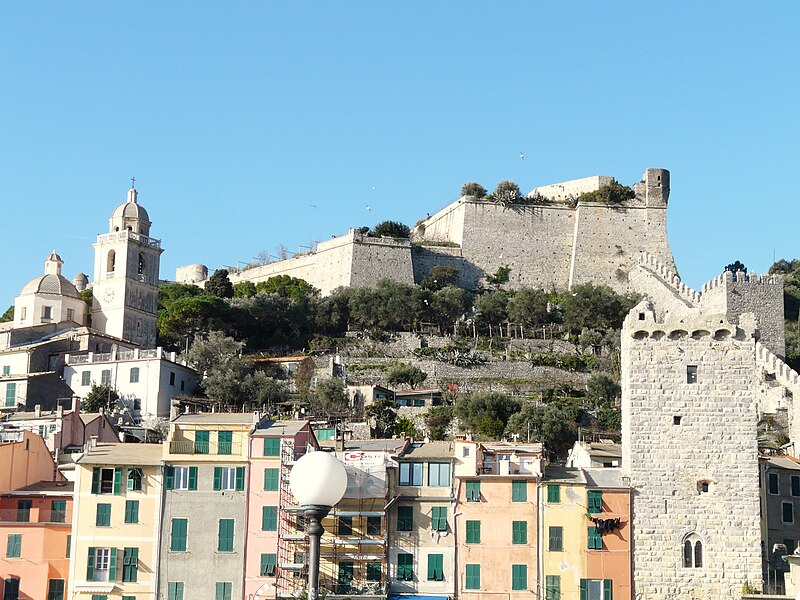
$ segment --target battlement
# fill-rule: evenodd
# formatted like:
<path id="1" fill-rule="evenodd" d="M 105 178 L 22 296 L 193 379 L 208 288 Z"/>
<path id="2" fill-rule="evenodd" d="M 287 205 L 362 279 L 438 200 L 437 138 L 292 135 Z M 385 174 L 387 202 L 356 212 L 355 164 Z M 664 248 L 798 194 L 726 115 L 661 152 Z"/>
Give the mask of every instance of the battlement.
<path id="1" fill-rule="evenodd" d="M 770 351 L 766 346 L 759 342 L 756 342 L 756 361 L 766 370 L 770 373 L 775 375 L 775 380 L 795 393 L 800 389 L 800 375 L 781 359 Z"/>
<path id="2" fill-rule="evenodd" d="M 762 274 L 752 273 L 748 274 L 741 271 L 734 273 L 730 271 L 726 271 L 703 285 L 701 293 L 704 294 L 725 285 L 751 286 L 764 285 L 774 285 L 783 287 L 784 280 L 782 275 L 776 274 Z"/>
<path id="3" fill-rule="evenodd" d="M 723 314 L 704 314 L 698 311 L 687 315 L 669 315 L 660 322 L 657 318 L 653 305 L 647 301 L 642 301 L 630 311 L 623 324 L 623 335 L 636 340 L 670 341 L 689 340 L 713 340 L 720 341 L 733 338 L 742 341 L 752 338 L 755 333 L 755 322 L 751 315 L 742 315 L 738 324 L 734 324 Z"/>
<path id="4" fill-rule="evenodd" d="M 680 295 L 682 299 L 694 306 L 700 302 L 702 295 L 682 282 L 679 276 L 648 252 L 645 252 L 640 255 L 639 264 L 658 277 Z"/>

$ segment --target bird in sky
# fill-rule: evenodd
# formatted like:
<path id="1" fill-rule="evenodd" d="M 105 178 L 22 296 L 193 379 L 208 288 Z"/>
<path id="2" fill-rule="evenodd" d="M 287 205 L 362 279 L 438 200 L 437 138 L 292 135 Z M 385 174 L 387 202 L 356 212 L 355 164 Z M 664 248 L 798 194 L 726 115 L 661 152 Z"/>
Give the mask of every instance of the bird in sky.
<path id="1" fill-rule="evenodd" d="M 315 204 L 311 204 L 312 209 L 313 208 L 317 208 L 317 205 Z"/>
<path id="2" fill-rule="evenodd" d="M 525 157 L 524 153 L 520 152 L 520 159 L 523 160 L 525 159 Z"/>
<path id="3" fill-rule="evenodd" d="M 371 209 L 370 205 L 366 205 L 366 209 L 367 211 L 371 211 Z"/>

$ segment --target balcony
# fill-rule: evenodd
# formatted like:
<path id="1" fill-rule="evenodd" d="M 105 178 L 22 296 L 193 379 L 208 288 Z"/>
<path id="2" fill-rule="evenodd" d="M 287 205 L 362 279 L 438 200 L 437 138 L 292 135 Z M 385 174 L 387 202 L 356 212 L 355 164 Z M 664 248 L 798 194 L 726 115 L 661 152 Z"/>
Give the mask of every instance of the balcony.
<path id="1" fill-rule="evenodd" d="M 55 511 L 48 509 L 41 509 L 33 507 L 28 509 L 4 509 L 0 510 L 0 523 L 7 524 L 11 523 L 18 524 L 63 524 L 71 526 L 72 516 L 70 507 L 65 511 Z"/>
<path id="2" fill-rule="evenodd" d="M 162 244 L 160 240 L 130 231 L 121 231 L 98 236 L 98 242 L 103 243 L 128 240 L 132 240 L 155 248 L 160 248 Z"/>
<path id="3" fill-rule="evenodd" d="M 216 442 L 197 442 L 190 440 L 174 440 L 170 442 L 170 453 L 182 455 L 197 455 L 232 456 L 241 457 L 241 443 L 227 443 L 219 444 Z"/>

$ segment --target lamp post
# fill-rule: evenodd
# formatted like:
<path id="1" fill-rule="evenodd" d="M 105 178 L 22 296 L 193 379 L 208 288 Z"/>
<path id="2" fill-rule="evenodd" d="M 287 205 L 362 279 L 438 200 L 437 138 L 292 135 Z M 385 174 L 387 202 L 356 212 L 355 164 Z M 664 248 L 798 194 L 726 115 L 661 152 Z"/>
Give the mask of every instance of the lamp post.
<path id="1" fill-rule="evenodd" d="M 347 475 L 344 465 L 331 453 L 320 451 L 308 452 L 296 462 L 290 474 L 290 490 L 302 507 L 306 526 L 306 532 L 309 538 L 309 553 L 308 600 L 319 600 L 320 541 L 324 530 L 321 523 L 324 518 L 343 496 L 347 486 Z"/>

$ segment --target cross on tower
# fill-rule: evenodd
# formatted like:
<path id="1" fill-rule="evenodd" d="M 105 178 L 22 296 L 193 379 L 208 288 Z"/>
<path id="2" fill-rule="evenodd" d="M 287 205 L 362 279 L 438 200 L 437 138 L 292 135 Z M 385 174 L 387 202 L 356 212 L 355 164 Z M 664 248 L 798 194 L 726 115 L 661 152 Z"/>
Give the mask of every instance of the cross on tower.
<path id="1" fill-rule="evenodd" d="M 131 179 L 132 185 L 132 189 L 135 189 L 135 177 L 132 177 Z"/>

